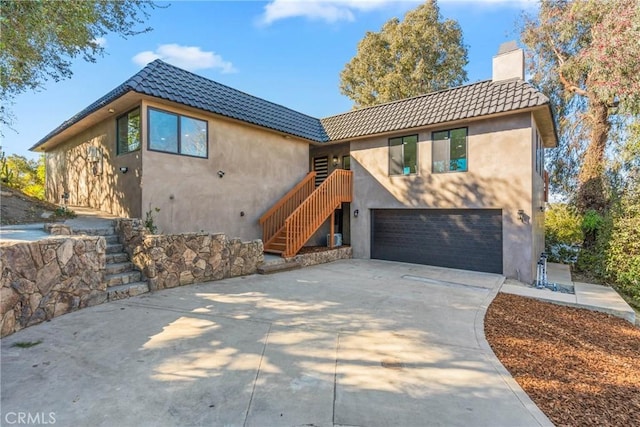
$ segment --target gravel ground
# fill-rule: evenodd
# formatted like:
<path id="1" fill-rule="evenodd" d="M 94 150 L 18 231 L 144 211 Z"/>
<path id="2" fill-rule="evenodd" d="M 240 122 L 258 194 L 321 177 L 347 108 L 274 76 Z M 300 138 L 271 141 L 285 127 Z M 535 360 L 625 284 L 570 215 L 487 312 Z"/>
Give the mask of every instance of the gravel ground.
<path id="1" fill-rule="evenodd" d="M 487 339 L 499 359 L 520 385 L 555 425 L 563 426 L 640 426 L 640 329 L 619 318 L 587 310 L 561 306 L 515 295 L 499 294 L 490 305 L 485 320 L 485 331 Z"/>

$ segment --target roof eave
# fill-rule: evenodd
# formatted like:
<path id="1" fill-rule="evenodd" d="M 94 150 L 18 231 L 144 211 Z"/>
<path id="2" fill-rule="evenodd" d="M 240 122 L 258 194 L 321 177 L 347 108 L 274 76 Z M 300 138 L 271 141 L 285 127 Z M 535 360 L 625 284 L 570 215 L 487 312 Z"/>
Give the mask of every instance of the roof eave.
<path id="1" fill-rule="evenodd" d="M 534 117 L 538 126 L 538 130 L 542 137 L 544 148 L 554 148 L 558 146 L 558 141 L 559 141 L 556 123 L 554 119 L 553 107 L 549 103 L 544 105 L 545 108 L 539 108 L 534 111 Z"/>
<path id="2" fill-rule="evenodd" d="M 98 105 L 93 109 L 89 111 L 83 112 L 82 117 L 78 118 L 75 116 L 63 123 L 56 129 L 29 148 L 30 151 L 39 152 L 45 152 L 57 146 L 92 126 L 101 122 L 111 117 L 116 117 L 132 108 L 135 104 L 141 100 L 142 95 L 132 90 L 128 90 L 110 101 L 106 103 Z"/>

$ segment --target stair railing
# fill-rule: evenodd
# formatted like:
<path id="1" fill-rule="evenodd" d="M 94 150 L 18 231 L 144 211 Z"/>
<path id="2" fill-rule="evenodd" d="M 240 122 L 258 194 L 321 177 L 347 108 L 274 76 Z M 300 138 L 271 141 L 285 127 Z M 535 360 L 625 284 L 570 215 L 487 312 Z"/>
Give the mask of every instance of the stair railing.
<path id="1" fill-rule="evenodd" d="M 315 186 L 314 180 L 317 172 L 311 172 L 286 194 L 258 220 L 263 229 L 263 243 L 266 247 L 275 238 L 278 233 L 285 225 L 285 221 L 291 214 L 303 201 L 307 199 L 314 190 Z"/>
<path id="2" fill-rule="evenodd" d="M 284 225 L 286 229 L 286 248 L 282 257 L 289 257 L 294 256 L 332 213 L 343 203 L 352 201 L 353 176 L 350 170 L 337 169 L 300 204 L 286 219 Z"/>

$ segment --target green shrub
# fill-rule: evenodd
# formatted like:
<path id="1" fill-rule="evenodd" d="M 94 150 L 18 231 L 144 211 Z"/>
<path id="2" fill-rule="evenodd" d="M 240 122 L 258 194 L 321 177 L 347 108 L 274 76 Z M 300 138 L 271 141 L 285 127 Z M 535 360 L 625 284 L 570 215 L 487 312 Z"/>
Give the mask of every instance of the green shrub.
<path id="1" fill-rule="evenodd" d="M 607 278 L 613 281 L 620 290 L 632 298 L 636 306 L 640 306 L 640 198 L 622 200 L 611 214 L 610 234 L 601 238 L 609 240 L 601 249 L 605 251 L 604 262 L 604 271 Z"/>
<path id="2" fill-rule="evenodd" d="M 149 210 L 145 213 L 145 219 L 144 224 L 145 228 L 149 231 L 150 234 L 156 234 L 158 230 L 157 225 L 156 227 L 153 214 L 154 210 L 157 214 L 161 210 L 157 207 L 152 209 L 150 204 L 149 206 Z"/>
<path id="3" fill-rule="evenodd" d="M 583 238 L 581 228 L 582 221 L 580 217 L 573 208 L 566 204 L 562 203 L 551 204 L 545 213 L 545 238 L 550 241 L 557 243 L 563 243 L 569 245 L 573 245 L 580 244 Z"/>
<path id="4" fill-rule="evenodd" d="M 569 205 L 562 203 L 556 203 L 550 205 L 545 214 L 545 251 L 548 255 L 548 260 L 552 262 L 571 263 L 575 261 L 583 236 L 581 228 L 582 220 L 578 214 Z"/>
<path id="5" fill-rule="evenodd" d="M 588 233 L 596 232 L 603 226 L 604 222 L 604 218 L 595 210 L 591 209 L 586 212 L 582 220 L 581 225 L 583 232 Z"/>
<path id="6" fill-rule="evenodd" d="M 60 206 L 55 210 L 54 214 L 58 217 L 63 218 L 74 218 L 78 215 L 74 211 L 65 206 Z"/>

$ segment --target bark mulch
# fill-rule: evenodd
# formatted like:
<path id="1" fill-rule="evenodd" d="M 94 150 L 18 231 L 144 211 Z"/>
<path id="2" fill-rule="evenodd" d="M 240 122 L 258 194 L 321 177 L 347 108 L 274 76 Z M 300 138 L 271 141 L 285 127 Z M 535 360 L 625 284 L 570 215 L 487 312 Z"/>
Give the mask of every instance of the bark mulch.
<path id="1" fill-rule="evenodd" d="M 498 294 L 488 309 L 485 320 L 485 331 L 487 339 L 498 358 L 538 407 L 558 426 L 640 426 L 640 329 L 619 318 L 605 314 L 582 309 L 561 306 L 515 295 Z"/>

